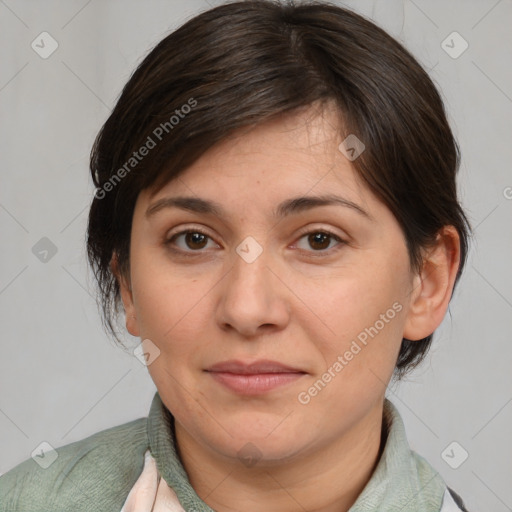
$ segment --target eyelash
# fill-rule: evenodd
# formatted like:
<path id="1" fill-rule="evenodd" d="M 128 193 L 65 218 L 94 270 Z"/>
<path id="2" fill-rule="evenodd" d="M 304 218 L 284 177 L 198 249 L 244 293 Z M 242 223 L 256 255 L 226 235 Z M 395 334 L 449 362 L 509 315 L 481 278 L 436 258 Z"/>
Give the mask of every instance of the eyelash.
<path id="1" fill-rule="evenodd" d="M 313 257 L 325 257 L 338 250 L 347 243 L 344 240 L 334 233 L 327 229 L 315 229 L 302 232 L 300 234 L 299 240 L 303 238 L 307 235 L 316 234 L 320 233 L 328 236 L 338 242 L 337 245 L 326 250 L 312 251 L 307 251 L 312 253 Z M 202 254 L 204 251 L 200 250 L 194 251 L 185 251 L 181 249 L 177 249 L 170 247 L 177 237 L 191 233 L 204 235 L 211 240 L 213 239 L 207 233 L 200 229 L 196 228 L 190 228 L 192 229 L 187 229 L 174 234 L 169 238 L 164 241 L 165 246 L 169 246 L 173 253 L 178 253 L 186 257 L 196 257 Z M 298 249 L 301 251 L 305 251 L 304 249 Z"/>

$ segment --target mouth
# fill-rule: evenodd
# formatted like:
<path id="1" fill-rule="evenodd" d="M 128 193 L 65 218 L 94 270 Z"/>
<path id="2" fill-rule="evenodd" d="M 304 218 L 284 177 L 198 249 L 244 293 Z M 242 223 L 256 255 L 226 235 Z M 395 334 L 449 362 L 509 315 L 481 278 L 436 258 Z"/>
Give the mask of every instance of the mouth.
<path id="1" fill-rule="evenodd" d="M 304 371 L 275 361 L 265 360 L 261 360 L 250 363 L 246 363 L 235 360 L 217 363 L 205 370 L 215 381 L 236 394 L 247 395 L 259 395 L 294 382 L 308 373 Z"/>

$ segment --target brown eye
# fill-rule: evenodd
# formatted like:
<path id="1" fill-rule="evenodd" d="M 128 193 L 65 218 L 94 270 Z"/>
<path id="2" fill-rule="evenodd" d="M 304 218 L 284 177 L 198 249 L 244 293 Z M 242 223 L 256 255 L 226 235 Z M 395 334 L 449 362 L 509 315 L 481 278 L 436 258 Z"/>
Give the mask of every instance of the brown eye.
<path id="1" fill-rule="evenodd" d="M 189 252 L 201 252 L 206 247 L 210 237 L 204 233 L 195 229 L 196 230 L 188 230 L 177 233 L 165 242 L 165 244 L 171 246 L 176 245 L 178 251 L 181 251 L 185 253 Z M 181 239 L 185 242 L 180 245 L 180 244 L 176 242 Z"/>
<path id="2" fill-rule="evenodd" d="M 185 234 L 185 242 L 189 248 L 194 249 L 200 249 L 204 248 L 206 241 L 208 237 L 202 233 L 196 232 L 189 232 Z"/>
<path id="3" fill-rule="evenodd" d="M 330 243 L 331 236 L 325 233 L 318 232 L 320 233 L 308 234 L 308 242 L 312 248 L 316 249 L 321 250 L 327 249 Z"/>
<path id="4" fill-rule="evenodd" d="M 310 231 L 310 232 L 303 234 L 299 240 L 307 239 L 306 243 L 307 247 L 299 247 L 299 249 L 314 253 L 320 253 L 318 256 L 326 255 L 331 253 L 331 250 L 337 250 L 336 245 L 332 247 L 331 243 L 333 240 L 338 242 L 337 246 L 343 246 L 344 242 L 340 237 L 328 231 Z"/>

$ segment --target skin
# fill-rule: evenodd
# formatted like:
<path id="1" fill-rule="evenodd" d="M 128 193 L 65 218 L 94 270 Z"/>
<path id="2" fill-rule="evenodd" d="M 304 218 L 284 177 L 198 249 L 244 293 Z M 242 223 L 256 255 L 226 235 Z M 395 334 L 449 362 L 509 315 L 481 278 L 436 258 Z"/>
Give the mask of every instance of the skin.
<path id="1" fill-rule="evenodd" d="M 403 336 L 415 341 L 432 333 L 442 321 L 448 306 L 459 262 L 459 238 L 453 226 L 443 227 L 434 246 L 424 252 L 424 265 L 417 273 L 411 268 L 404 235 L 392 212 L 359 180 L 349 160 L 338 149 L 341 139 L 335 109 L 320 110 L 312 108 L 242 131 L 208 151 L 185 172 L 158 191 L 143 190 L 137 200 L 132 224 L 129 277 L 118 275 L 115 256 L 111 265 L 120 282 L 128 332 L 157 346 L 161 354 L 147 367 L 164 404 L 174 415 L 179 453 L 194 489 L 209 506 L 218 511 L 347 511 L 371 477 L 380 456 L 383 401 L 387 384 L 391 378 Z M 259 396 L 238 396 L 214 380 L 205 370 L 214 363 L 234 359 L 248 362 L 266 358 L 301 369 L 305 374 L 296 381 Z M 397 302 L 403 307 L 307 404 L 299 403 L 298 394 L 307 390 L 348 350 L 359 334 L 378 320 Z M 322 206 L 277 220 L 270 213 L 284 199 L 334 193 L 359 205 L 369 217 L 341 205 Z M 180 195 L 194 196 L 219 202 L 228 213 L 224 218 L 167 207 L 148 217 L 145 210 L 160 199 Z M 250 264 L 235 251 L 248 235 L 254 238 L 264 251 Z M 248 468 L 237 452 L 250 442 L 256 449 L 256 464 Z M 205 239 L 180 236 L 170 245 L 165 244 L 174 234 L 198 227 L 209 236 Z M 306 233 L 321 233 L 328 229 L 345 242 L 332 238 L 316 243 Z M 189 258 L 171 250 L 191 254 Z"/>

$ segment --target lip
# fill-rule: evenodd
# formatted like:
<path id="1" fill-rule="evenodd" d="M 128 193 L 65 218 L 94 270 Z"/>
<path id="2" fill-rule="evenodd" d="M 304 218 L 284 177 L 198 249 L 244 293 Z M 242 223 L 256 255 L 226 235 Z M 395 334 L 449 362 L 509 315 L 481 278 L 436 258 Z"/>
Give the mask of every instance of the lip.
<path id="1" fill-rule="evenodd" d="M 250 375 L 266 373 L 305 373 L 304 371 L 272 360 L 259 360 L 249 363 L 245 363 L 239 360 L 230 360 L 228 361 L 220 362 L 213 365 L 206 370 L 210 372 L 218 372 L 239 374 Z"/>
<path id="2" fill-rule="evenodd" d="M 237 360 L 231 360 L 218 363 L 213 365 L 206 370 L 212 377 L 217 382 L 221 384 L 237 394 L 248 395 L 259 395 L 296 381 L 306 374 L 304 371 L 275 361 L 267 360 L 260 360 L 249 363 L 245 363 Z"/>

